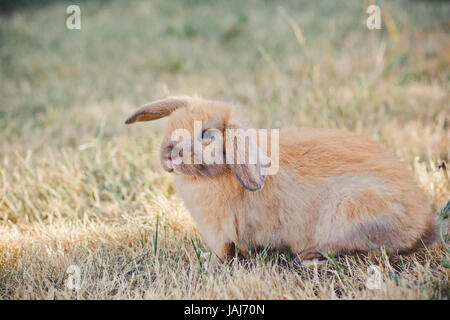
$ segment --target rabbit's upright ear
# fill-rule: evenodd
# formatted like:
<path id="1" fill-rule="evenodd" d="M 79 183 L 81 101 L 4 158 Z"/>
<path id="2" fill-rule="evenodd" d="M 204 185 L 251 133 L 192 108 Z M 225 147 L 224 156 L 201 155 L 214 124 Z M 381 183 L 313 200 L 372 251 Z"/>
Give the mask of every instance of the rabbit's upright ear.
<path id="1" fill-rule="evenodd" d="M 256 129 L 252 135 L 251 131 L 240 128 L 236 126 L 229 126 L 226 130 L 226 160 L 235 176 L 243 187 L 250 191 L 257 191 L 263 188 L 265 179 L 265 176 L 262 171 L 262 168 L 267 158 L 263 151 L 258 146 L 256 135 Z"/>
<path id="2" fill-rule="evenodd" d="M 130 117 L 125 121 L 126 124 L 130 124 L 141 121 L 149 121 L 158 119 L 169 115 L 175 110 L 181 107 L 185 107 L 187 104 L 187 100 L 180 98 L 166 98 L 166 99 L 155 101 L 149 104 L 145 105 L 139 109 Z"/>

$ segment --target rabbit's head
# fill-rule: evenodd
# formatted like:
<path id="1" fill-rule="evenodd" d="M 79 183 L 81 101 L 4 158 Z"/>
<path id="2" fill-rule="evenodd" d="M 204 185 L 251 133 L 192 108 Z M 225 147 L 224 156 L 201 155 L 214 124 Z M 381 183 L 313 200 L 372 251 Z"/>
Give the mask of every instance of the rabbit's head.
<path id="1" fill-rule="evenodd" d="M 171 97 L 166 99 L 156 101 L 142 107 L 133 114 L 125 123 L 130 124 L 140 121 L 149 121 L 161 118 L 168 117 L 166 133 L 161 146 L 160 157 L 163 168 L 167 171 L 191 177 L 210 179 L 216 176 L 232 173 L 246 190 L 255 191 L 259 190 L 263 187 L 265 177 L 261 170 L 261 161 L 265 156 L 257 145 L 256 137 L 244 134 L 234 109 L 227 104 L 195 98 L 185 97 Z M 257 150 L 258 155 L 251 160 L 253 150 Z M 256 145 L 256 149 L 252 149 L 252 145 Z"/>

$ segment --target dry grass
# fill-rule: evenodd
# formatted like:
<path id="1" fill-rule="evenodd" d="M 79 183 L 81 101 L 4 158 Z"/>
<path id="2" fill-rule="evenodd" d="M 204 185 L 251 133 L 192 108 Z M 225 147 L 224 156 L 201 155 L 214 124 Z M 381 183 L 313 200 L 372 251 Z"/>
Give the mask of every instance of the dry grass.
<path id="1" fill-rule="evenodd" d="M 123 120 L 141 103 L 170 94 L 198 94 L 210 98 L 236 102 L 259 127 L 272 126 L 337 127 L 367 133 L 379 140 L 407 164 L 431 198 L 437 210 L 445 205 L 450 193 L 448 173 L 438 166 L 449 161 L 450 3 L 435 1 L 414 1 L 378 2 L 385 18 L 382 31 L 368 31 L 365 27 L 365 9 L 368 4 L 351 1 L 290 1 L 275 5 L 270 2 L 230 1 L 213 4 L 193 0 L 175 4 L 163 0 L 148 2 L 112 2 L 81 1 L 82 31 L 70 31 L 65 28 L 65 4 L 49 1 L 43 5 L 17 6 L 0 17 L 0 299 L 140 299 L 144 298 L 243 299 L 394 299 L 450 299 L 450 255 L 442 245 L 408 256 L 392 257 L 374 253 L 366 257 L 343 257 L 314 266 L 295 267 L 288 256 L 259 254 L 247 264 L 238 263 L 205 269 L 196 254 L 206 250 L 184 205 L 173 189 L 172 177 L 160 169 L 157 153 L 164 121 L 124 128 Z M 82 285 L 80 291 L 71 291 L 65 285 L 67 267 L 74 263 L 81 268 Z M 369 265 L 379 266 L 384 283 L 380 290 L 369 290 L 364 286 Z"/>

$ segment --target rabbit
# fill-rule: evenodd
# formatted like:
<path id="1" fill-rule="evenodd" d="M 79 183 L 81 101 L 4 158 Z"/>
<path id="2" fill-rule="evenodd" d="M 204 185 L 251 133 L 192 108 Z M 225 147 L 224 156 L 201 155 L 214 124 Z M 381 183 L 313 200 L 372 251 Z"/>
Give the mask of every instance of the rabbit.
<path id="1" fill-rule="evenodd" d="M 207 247 L 222 260 L 241 256 L 245 258 L 255 248 L 268 248 L 292 253 L 302 261 L 320 258 L 324 252 L 335 255 L 367 252 L 371 250 L 384 248 L 389 253 L 409 253 L 424 245 L 431 245 L 438 237 L 438 215 L 433 212 L 430 201 L 417 184 L 406 166 L 389 153 L 378 143 L 349 131 L 329 129 L 298 129 L 280 130 L 278 147 L 279 167 L 276 174 L 263 175 L 261 162 L 197 164 L 174 163 L 173 149 L 176 144 L 172 139 L 172 133 L 177 129 L 182 128 L 194 134 L 194 120 L 201 121 L 202 128 L 218 130 L 224 135 L 224 144 L 227 139 L 226 128 L 247 128 L 234 107 L 222 102 L 212 101 L 197 97 L 170 97 L 143 106 L 126 120 L 126 124 L 168 117 L 167 129 L 160 151 L 161 164 L 165 171 L 174 173 L 175 188 L 186 204 Z M 204 137 L 206 129 L 195 137 L 204 146 L 210 143 L 210 137 Z M 262 154 L 272 160 L 268 148 Z M 228 152 L 243 152 L 224 148 L 224 156 Z"/>

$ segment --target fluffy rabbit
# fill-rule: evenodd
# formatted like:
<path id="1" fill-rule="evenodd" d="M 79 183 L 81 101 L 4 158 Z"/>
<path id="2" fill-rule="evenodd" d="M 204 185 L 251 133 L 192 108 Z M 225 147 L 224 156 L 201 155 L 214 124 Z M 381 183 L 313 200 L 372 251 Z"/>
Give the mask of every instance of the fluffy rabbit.
<path id="1" fill-rule="evenodd" d="M 247 257 L 249 249 L 268 246 L 276 250 L 288 250 L 303 260 L 319 257 L 321 251 L 336 254 L 366 252 L 373 248 L 385 248 L 389 252 L 409 252 L 423 245 L 431 244 L 437 237 L 438 216 L 434 213 L 426 196 L 416 183 L 405 165 L 392 156 L 379 144 L 364 137 L 345 131 L 326 129 L 298 129 L 281 132 L 279 138 L 279 171 L 275 174 L 266 176 L 260 171 L 261 163 L 225 164 L 175 164 L 172 151 L 177 142 L 171 140 L 172 132 L 181 128 L 194 134 L 194 120 L 201 121 L 203 129 L 214 129 L 223 133 L 225 146 L 227 128 L 238 128 L 242 126 L 240 118 L 232 107 L 223 103 L 188 97 L 173 97 L 148 104 L 141 108 L 125 122 L 129 124 L 139 121 L 149 121 L 168 116 L 167 131 L 161 147 L 161 163 L 166 171 L 173 172 L 176 188 L 188 207 L 207 246 L 222 259 L 233 256 L 238 252 Z M 205 130 L 198 136 L 192 136 L 206 146 L 211 142 L 210 135 L 205 138 Z M 242 152 L 224 148 L 225 152 Z M 268 148 L 265 153 L 270 157 Z"/>

